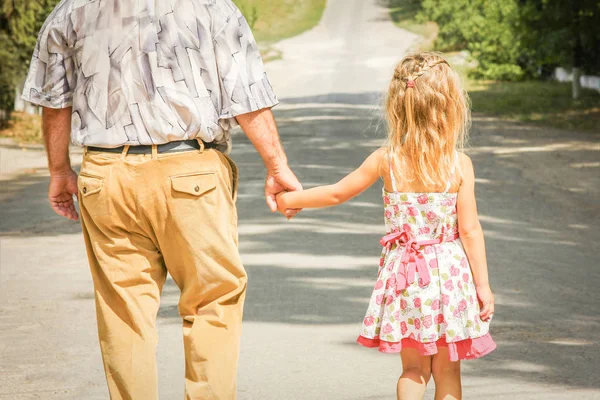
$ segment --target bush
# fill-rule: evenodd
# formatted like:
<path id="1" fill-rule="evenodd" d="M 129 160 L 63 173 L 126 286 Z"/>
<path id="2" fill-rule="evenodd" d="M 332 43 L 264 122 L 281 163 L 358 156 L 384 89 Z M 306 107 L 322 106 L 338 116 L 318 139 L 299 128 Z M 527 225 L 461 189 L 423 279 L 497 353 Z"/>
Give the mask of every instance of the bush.
<path id="1" fill-rule="evenodd" d="M 479 69 L 474 70 L 471 74 L 475 77 L 484 79 L 493 80 L 513 81 L 522 79 L 524 76 L 524 71 L 520 66 L 511 64 L 491 64 L 487 67 L 483 66 Z"/>
<path id="2" fill-rule="evenodd" d="M 490 79 L 515 80 L 521 79 L 525 75 L 525 71 L 518 65 L 519 58 L 521 54 L 521 48 L 517 32 L 519 18 L 517 0 L 424 0 L 419 18 L 422 21 L 431 20 L 437 23 L 440 27 L 438 39 L 436 46 L 439 50 L 446 51 L 467 49 L 479 65 L 473 72 L 476 77 Z"/>

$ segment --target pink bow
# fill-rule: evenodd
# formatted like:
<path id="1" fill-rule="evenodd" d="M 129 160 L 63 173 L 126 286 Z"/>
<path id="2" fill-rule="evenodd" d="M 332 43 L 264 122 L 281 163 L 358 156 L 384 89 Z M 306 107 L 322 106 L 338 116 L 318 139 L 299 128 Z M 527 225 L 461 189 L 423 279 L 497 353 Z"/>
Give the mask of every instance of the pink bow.
<path id="1" fill-rule="evenodd" d="M 415 281 L 415 272 L 419 273 L 420 280 L 419 284 L 424 287 L 430 283 L 430 276 L 426 261 L 420 249 L 424 245 L 442 243 L 442 240 L 430 240 L 419 242 L 413 237 L 410 237 L 407 232 L 397 232 L 384 236 L 380 241 L 381 245 L 389 251 L 393 244 L 405 246 L 401 258 L 401 265 L 405 268 L 400 268 L 396 276 L 396 292 L 402 291 Z"/>

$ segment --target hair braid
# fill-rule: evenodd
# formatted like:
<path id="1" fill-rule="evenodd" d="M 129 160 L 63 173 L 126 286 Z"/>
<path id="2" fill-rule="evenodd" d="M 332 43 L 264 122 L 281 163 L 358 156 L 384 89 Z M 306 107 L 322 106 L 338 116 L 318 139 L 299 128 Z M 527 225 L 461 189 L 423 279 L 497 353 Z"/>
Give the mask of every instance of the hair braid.
<path id="1" fill-rule="evenodd" d="M 414 81 L 426 73 L 434 67 L 440 64 L 449 64 L 444 60 L 439 60 L 432 63 L 429 63 L 427 59 L 423 59 L 416 67 L 412 73 L 412 74 L 401 80 L 410 81 Z"/>

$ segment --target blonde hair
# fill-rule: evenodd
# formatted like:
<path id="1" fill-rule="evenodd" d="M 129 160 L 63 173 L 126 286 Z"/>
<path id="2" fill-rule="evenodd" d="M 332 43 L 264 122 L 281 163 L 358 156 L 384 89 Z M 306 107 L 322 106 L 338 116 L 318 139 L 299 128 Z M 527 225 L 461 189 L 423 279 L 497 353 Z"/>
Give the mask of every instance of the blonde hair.
<path id="1" fill-rule="evenodd" d="M 455 150 L 462 149 L 466 141 L 470 122 L 470 110 L 468 96 L 462 87 L 458 74 L 452 70 L 447 62 L 440 54 L 432 52 L 424 52 L 407 56 L 399 62 L 395 68 L 386 100 L 386 117 L 389 129 L 388 140 L 388 154 L 394 155 L 391 172 L 397 179 L 401 176 L 403 180 L 415 181 L 429 190 L 440 190 L 452 177 L 452 171 L 455 160 Z"/>

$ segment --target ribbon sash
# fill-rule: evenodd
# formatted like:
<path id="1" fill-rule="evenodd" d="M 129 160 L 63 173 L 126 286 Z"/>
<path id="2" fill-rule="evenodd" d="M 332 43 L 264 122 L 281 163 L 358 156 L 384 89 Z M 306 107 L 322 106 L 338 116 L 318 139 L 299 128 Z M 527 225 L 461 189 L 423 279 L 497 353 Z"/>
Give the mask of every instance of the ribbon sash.
<path id="1" fill-rule="evenodd" d="M 422 247 L 456 240 L 458 237 L 458 233 L 448 237 L 442 237 L 435 239 L 418 241 L 406 232 L 396 232 L 387 235 L 381 238 L 380 243 L 386 249 L 386 253 L 391 250 L 392 245 L 403 246 L 404 250 L 400 256 L 401 265 L 396 275 L 396 292 L 400 292 L 415 282 L 415 273 L 419 273 L 419 286 L 424 287 L 430 284 L 431 279 L 428 267 L 424 256 L 422 252 Z"/>

